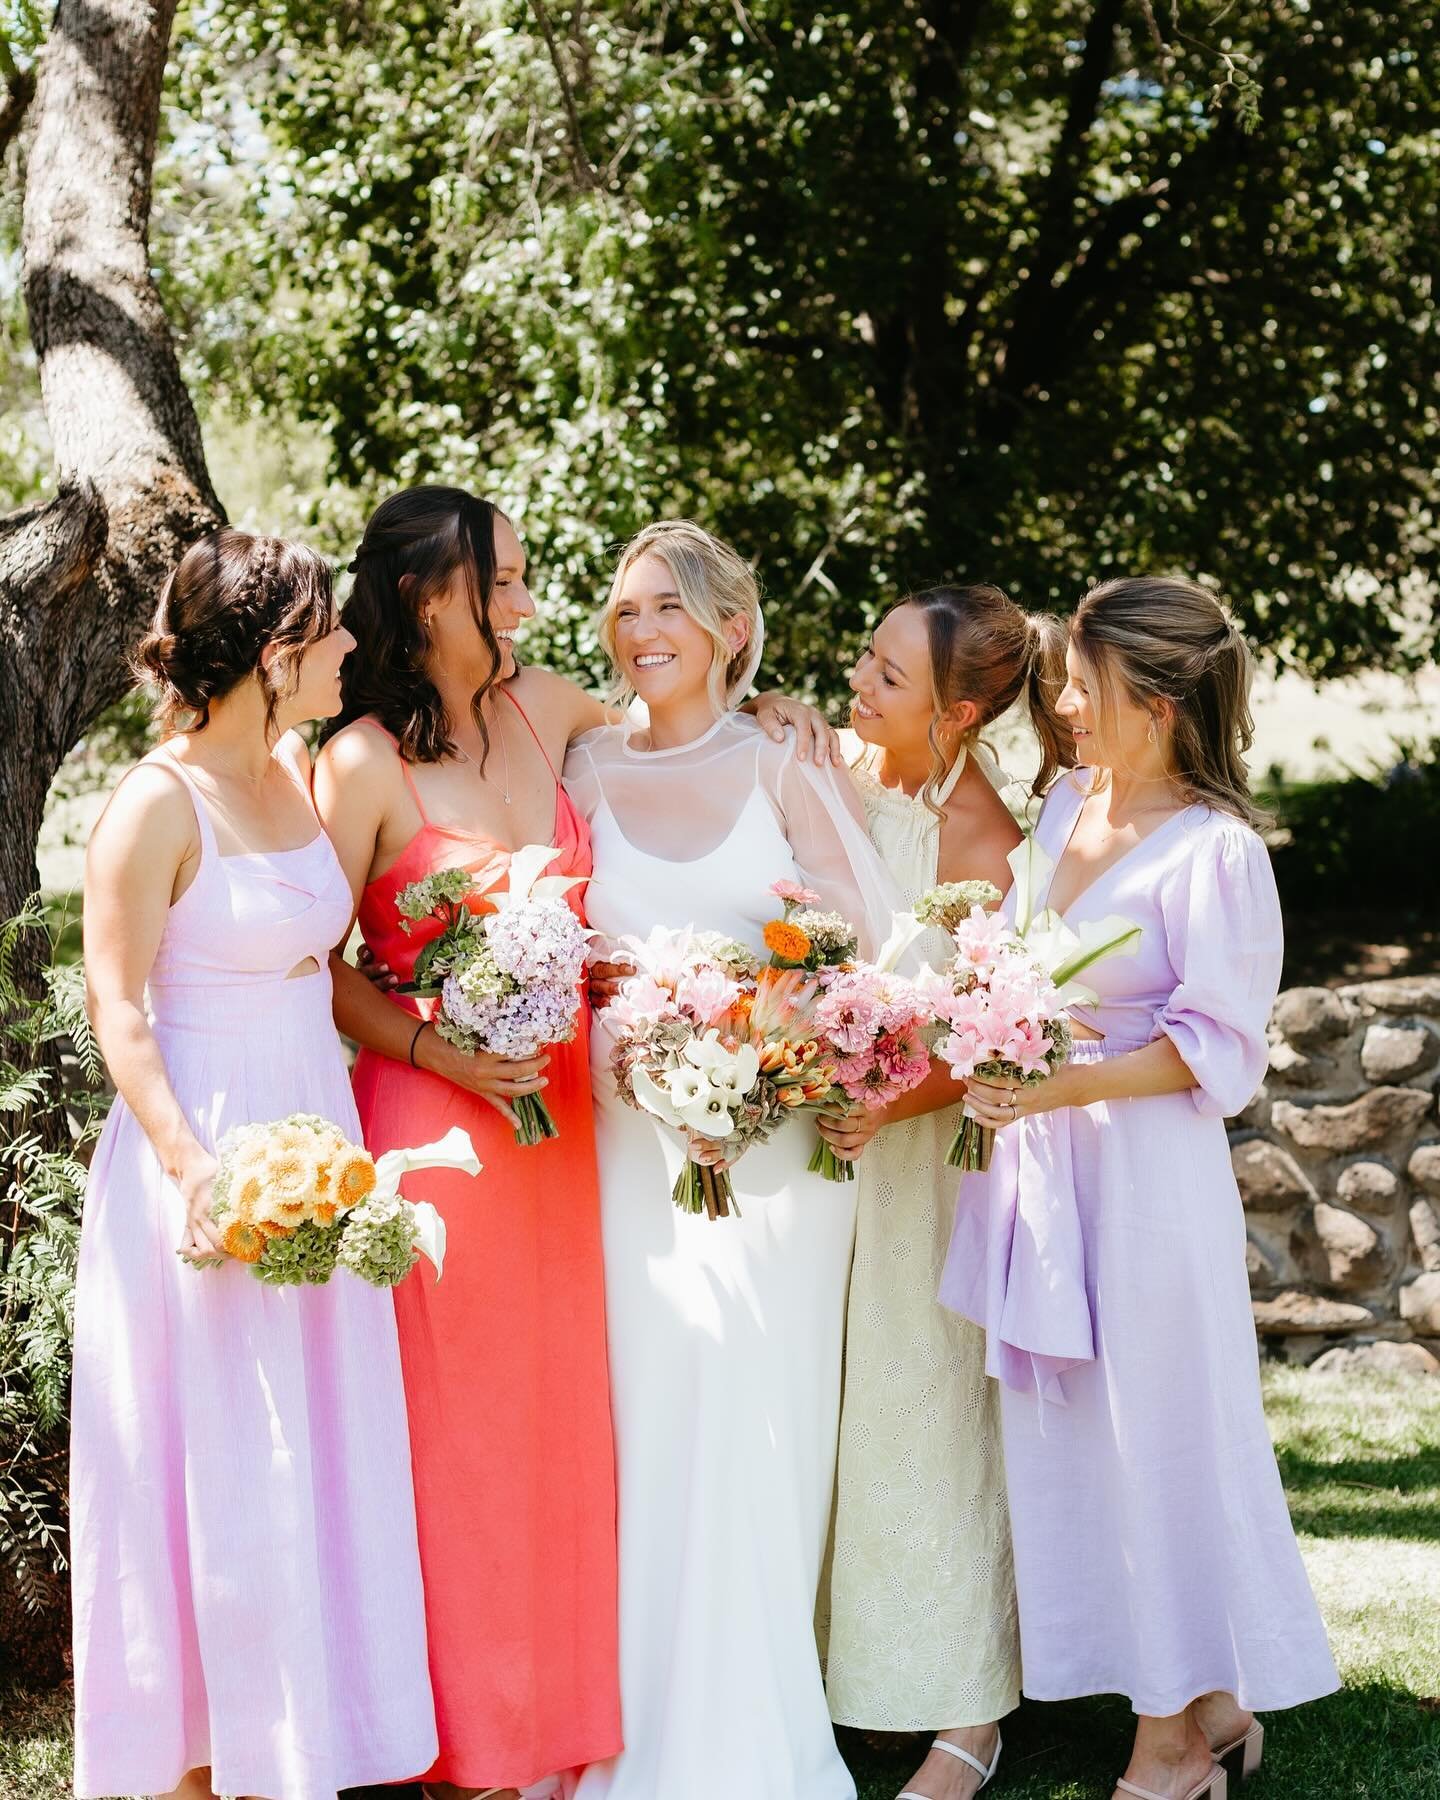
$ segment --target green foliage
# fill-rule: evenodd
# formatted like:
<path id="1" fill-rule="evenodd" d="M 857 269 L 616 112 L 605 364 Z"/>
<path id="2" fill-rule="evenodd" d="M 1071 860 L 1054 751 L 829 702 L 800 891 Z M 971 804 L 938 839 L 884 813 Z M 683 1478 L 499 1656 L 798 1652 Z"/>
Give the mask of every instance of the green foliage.
<path id="1" fill-rule="evenodd" d="M 54 1602 L 54 1574 L 65 1567 L 64 1542 L 66 1416 L 73 1323 L 74 1284 L 85 1173 L 83 1157 L 99 1126 L 103 1067 L 83 1006 L 83 977 L 77 965 L 55 966 L 35 952 L 50 943 L 38 898 L 0 928 L 0 1557 L 31 1610 Z M 39 997 L 22 978 L 22 967 L 44 963 Z"/>
<path id="2" fill-rule="evenodd" d="M 1111 0 L 986 9 L 936 0 L 860 0 L 843 10 L 762 0 L 729 10 L 695 3 L 373 0 L 335 10 L 300 0 L 196 10 L 177 34 L 172 131 L 155 248 L 197 379 L 214 403 L 322 431 L 339 488 L 317 499 L 313 526 L 339 552 L 361 501 L 399 483 L 447 478 L 490 491 L 520 520 L 543 579 L 551 656 L 579 672 L 597 665 L 589 622 L 611 546 L 657 512 L 697 514 L 757 556 L 771 594 L 772 662 L 789 683 L 833 693 L 840 656 L 896 589 L 944 577 L 1000 579 L 1030 602 L 1067 605 L 1093 576 L 1143 568 L 1198 572 L 1226 589 L 1261 640 L 1320 673 L 1419 651 L 1435 629 L 1418 583 L 1435 565 L 1428 220 L 1434 214 L 1440 18 L 1431 8 L 1355 5 L 1337 33 L 1303 0 L 1132 8 Z"/>
<path id="3" fill-rule="evenodd" d="M 1388 909 L 1412 904 L 1422 917 L 1434 912 L 1426 900 L 1434 891 L 1434 853 L 1440 838 L 1440 738 L 1425 746 L 1410 746 L 1394 767 L 1386 771 L 1316 782 L 1272 785 L 1260 797 L 1274 813 L 1284 836 L 1272 854 L 1283 906 L 1299 914 L 1328 909 Z"/>

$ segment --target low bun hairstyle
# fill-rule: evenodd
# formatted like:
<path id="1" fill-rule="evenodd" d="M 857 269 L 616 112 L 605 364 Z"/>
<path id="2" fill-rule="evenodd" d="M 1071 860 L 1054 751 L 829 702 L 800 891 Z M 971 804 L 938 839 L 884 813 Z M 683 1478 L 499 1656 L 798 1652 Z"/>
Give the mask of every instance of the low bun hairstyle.
<path id="1" fill-rule="evenodd" d="M 967 699 L 976 705 L 980 714 L 969 736 L 971 741 L 1023 697 L 1041 749 L 1041 762 L 1032 791 L 1043 792 L 1061 769 L 1074 765 L 1072 734 L 1054 709 L 1065 680 L 1066 626 L 1056 615 L 1026 612 L 997 587 L 981 584 L 968 586 L 938 586 L 913 593 L 896 604 L 913 606 L 922 614 L 927 628 L 935 715 L 928 735 L 934 763 L 923 793 L 926 806 L 938 815 L 941 810 L 936 797 L 952 759 L 942 744 L 939 723 L 947 709 Z"/>
<path id="2" fill-rule="evenodd" d="M 466 576 L 471 614 L 491 658 L 491 671 L 472 698 L 471 712 L 481 740 L 483 772 L 491 742 L 481 703 L 499 678 L 503 652 L 488 615 L 497 572 L 494 541 L 497 506 L 459 488 L 424 484 L 389 496 L 371 516 L 350 569 L 355 578 L 343 619 L 357 643 L 342 667 L 342 711 L 321 732 L 324 739 L 358 718 L 373 717 L 392 734 L 406 763 L 435 762 L 455 753 L 440 695 L 425 670 L 432 643 L 424 618 L 427 602 L 462 570 Z"/>
<path id="3" fill-rule="evenodd" d="M 254 535 L 227 527 L 203 537 L 190 547 L 163 586 L 152 625 L 131 658 L 135 675 L 158 691 L 158 718 L 166 737 L 182 730 L 202 731 L 209 722 L 211 706 L 258 674 L 266 698 L 266 728 L 273 730 L 278 702 L 292 689 L 299 660 L 305 649 L 334 629 L 333 581 L 328 564 L 308 547 L 284 539 Z M 269 671 L 262 666 L 262 653 L 269 647 L 279 651 Z"/>
<path id="4" fill-rule="evenodd" d="M 1248 644 L 1214 594 L 1185 578 L 1117 579 L 1095 586 L 1080 600 L 1073 618 L 1071 642 L 1091 675 L 1101 717 L 1113 706 L 1117 687 L 1152 713 L 1164 705 L 1172 722 L 1167 741 L 1171 777 L 1189 804 L 1204 804 L 1261 829 L 1270 821 L 1252 800 L 1244 757 L 1253 742 L 1254 725 L 1249 702 L 1254 663 Z"/>

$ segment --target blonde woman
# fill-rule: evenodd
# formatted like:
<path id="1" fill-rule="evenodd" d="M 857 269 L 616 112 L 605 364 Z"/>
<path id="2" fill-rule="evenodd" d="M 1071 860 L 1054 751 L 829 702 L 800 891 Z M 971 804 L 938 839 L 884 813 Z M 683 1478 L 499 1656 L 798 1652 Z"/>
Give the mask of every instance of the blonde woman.
<path id="1" fill-rule="evenodd" d="M 841 1156 L 859 1156 L 857 1243 L 850 1287 L 833 1558 L 820 1609 L 832 1719 L 867 1730 L 934 1732 L 937 1739 L 904 1793 L 916 1800 L 969 1800 L 995 1770 L 1000 1750 L 999 1722 L 1019 1701 L 1019 1646 L 996 1384 L 986 1375 L 984 1332 L 937 1304 L 936 1293 L 954 1221 L 957 1182 L 944 1157 L 959 1122 L 959 1089 L 941 1067 L 928 1081 L 885 1110 L 855 1113 L 821 1125 Z M 909 905 L 938 881 L 991 880 L 1002 892 L 1011 885 L 1008 856 L 1022 836 L 998 790 L 1004 778 L 978 741 L 981 732 L 1023 697 L 1044 752 L 1037 784 L 1043 787 L 1074 754 L 1052 702 L 1063 682 L 1064 626 L 1052 615 L 1028 614 L 993 586 L 935 587 L 909 596 L 887 611 L 851 675 L 852 725 L 862 752 L 854 765 L 872 836 Z M 921 958 L 937 965 L 947 951 L 943 934 L 930 933 L 920 946 Z"/>
<path id="2" fill-rule="evenodd" d="M 1113 580 L 1085 595 L 1075 614 L 1060 712 L 1072 729 L 1079 767 L 1051 789 L 1036 830 L 1054 865 L 1042 901 L 1076 927 L 1117 913 L 1143 928 L 1137 953 L 1100 962 L 1088 976 L 1099 1005 L 1077 1016 L 1075 1055 L 1055 1076 L 1029 1087 L 968 1084 L 966 1110 L 1002 1134 L 990 1175 L 963 1183 L 941 1298 L 989 1328 L 991 1365 L 1000 1377 L 1026 1695 L 1044 1701 L 1120 1692 L 1139 1716 L 1131 1759 L 1115 1795 L 1151 1800 L 1225 1800 L 1228 1779 L 1258 1767 L 1262 1737 L 1253 1709 L 1288 1707 L 1333 1691 L 1337 1675 L 1293 1535 L 1262 1408 L 1245 1260 L 1245 1228 L 1223 1121 L 1250 1101 L 1266 1065 L 1266 1025 L 1282 966 L 1281 910 L 1241 758 L 1250 740 L 1248 647 L 1214 598 L 1188 581 Z"/>
<path id="3" fill-rule="evenodd" d="M 593 1036 L 593 1069 L 619 1494 L 620 1652 L 625 1751 L 584 1773 L 581 1800 L 849 1800 L 856 1790 L 835 1746 L 814 1640 L 813 1613 L 832 1497 L 845 1292 L 853 1240 L 854 1190 L 805 1171 L 814 1137 L 795 1127 L 744 1154 L 731 1170 L 741 1216 L 714 1221 L 677 1212 L 669 1198 L 685 1146 L 656 1120 L 626 1108 L 616 1096 L 602 1011 Z M 733 708 L 760 656 L 761 617 L 755 576 L 737 554 L 691 523 L 652 525 L 623 552 L 603 618 L 602 639 L 624 684 L 648 705 L 648 728 L 610 727 L 578 739 L 566 762 L 566 782 L 593 835 L 590 923 L 613 939 L 662 926 L 712 928 L 760 949 L 777 879 L 801 879 L 859 925 L 871 946 L 887 929 L 895 896 L 865 832 L 862 809 L 843 769 L 809 767 Z"/>

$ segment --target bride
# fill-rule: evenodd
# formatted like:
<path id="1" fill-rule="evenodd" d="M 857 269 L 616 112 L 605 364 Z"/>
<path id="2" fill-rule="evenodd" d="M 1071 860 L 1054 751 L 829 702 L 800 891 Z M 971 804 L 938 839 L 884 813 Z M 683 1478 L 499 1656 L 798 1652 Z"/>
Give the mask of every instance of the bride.
<path id="1" fill-rule="evenodd" d="M 579 1800 L 847 1800 L 856 1790 L 834 1743 L 812 1625 L 834 1481 L 845 1294 L 855 1225 L 855 1188 L 806 1173 L 814 1130 L 794 1122 L 746 1153 L 731 1171 L 741 1216 L 715 1220 L 679 1213 L 668 1198 L 686 1149 L 676 1134 L 617 1098 L 601 1012 L 592 1047 L 618 1475 L 622 1718 L 626 1750 L 579 1778 Z M 762 925 L 779 911 L 770 883 L 799 879 L 860 928 L 862 954 L 879 946 L 897 900 L 865 830 L 863 810 L 845 772 L 806 764 L 735 708 L 759 664 L 762 630 L 757 581 L 740 556 L 692 523 L 652 524 L 623 551 L 600 628 L 622 689 L 646 702 L 649 726 L 608 725 L 574 741 L 565 768 L 566 785 L 593 831 L 595 874 L 586 896 L 590 923 L 608 938 L 694 924 L 761 948 Z"/>

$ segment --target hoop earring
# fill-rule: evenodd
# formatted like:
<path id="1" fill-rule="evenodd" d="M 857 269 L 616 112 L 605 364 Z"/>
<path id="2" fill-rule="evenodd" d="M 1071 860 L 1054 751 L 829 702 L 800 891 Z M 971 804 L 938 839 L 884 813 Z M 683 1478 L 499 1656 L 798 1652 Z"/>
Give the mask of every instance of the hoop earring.
<path id="1" fill-rule="evenodd" d="M 1147 740 L 1151 746 L 1155 745 L 1157 741 L 1156 728 L 1153 718 L 1148 726 L 1147 735 Z"/>

